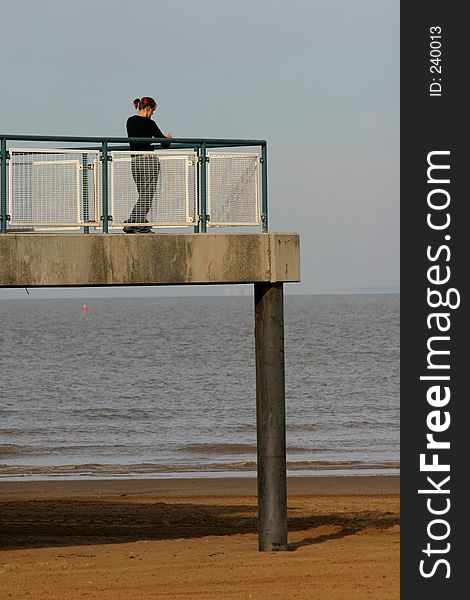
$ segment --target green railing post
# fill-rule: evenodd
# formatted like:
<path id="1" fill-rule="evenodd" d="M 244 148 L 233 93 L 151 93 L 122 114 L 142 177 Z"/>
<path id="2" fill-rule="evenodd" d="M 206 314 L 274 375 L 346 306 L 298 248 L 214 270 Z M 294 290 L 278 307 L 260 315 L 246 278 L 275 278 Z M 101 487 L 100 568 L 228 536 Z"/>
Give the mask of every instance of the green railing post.
<path id="1" fill-rule="evenodd" d="M 108 210 L 108 145 L 107 141 L 103 141 L 101 150 L 102 154 L 101 158 L 102 162 L 102 209 L 103 229 L 103 233 L 108 233 L 108 217 L 109 219 Z"/>
<path id="2" fill-rule="evenodd" d="M 1 186 L 0 205 L 1 227 L 1 233 L 6 233 L 7 229 L 7 186 L 6 182 L 7 176 L 7 146 L 6 139 L 2 137 L 1 142 L 0 156 L 1 158 L 1 169 L 0 174 Z"/>
<path id="3" fill-rule="evenodd" d="M 207 165 L 206 144 L 202 142 L 200 149 L 200 159 L 199 157 L 200 168 L 200 231 L 206 234 L 207 230 Z"/>
<path id="4" fill-rule="evenodd" d="M 268 180 L 267 175 L 267 144 L 265 141 L 261 146 L 261 163 L 262 201 L 262 212 L 261 216 L 262 226 L 262 232 L 268 232 L 268 203 L 267 184 Z"/>
<path id="5" fill-rule="evenodd" d="M 197 206 L 196 208 L 198 216 L 200 215 L 200 177 L 198 177 L 197 180 Z M 201 159 L 200 146 L 198 145 L 194 145 L 193 148 L 197 153 L 197 165 L 200 165 L 200 157 Z M 199 233 L 200 229 L 200 225 L 199 220 L 195 223 L 193 230 L 194 233 Z"/>

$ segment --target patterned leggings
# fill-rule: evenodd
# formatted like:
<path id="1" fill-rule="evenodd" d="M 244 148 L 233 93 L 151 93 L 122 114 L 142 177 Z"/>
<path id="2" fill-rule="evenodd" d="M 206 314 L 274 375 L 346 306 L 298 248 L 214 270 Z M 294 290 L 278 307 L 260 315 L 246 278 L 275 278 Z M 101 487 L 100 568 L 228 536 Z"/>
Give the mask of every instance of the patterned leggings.
<path id="1" fill-rule="evenodd" d="M 137 188 L 138 194 L 138 199 L 132 210 L 129 218 L 127 222 L 134 223 L 146 223 L 146 217 L 151 208 L 157 186 L 160 169 L 160 162 L 157 156 L 147 155 L 137 155 L 132 157 L 131 162 L 131 172 Z"/>

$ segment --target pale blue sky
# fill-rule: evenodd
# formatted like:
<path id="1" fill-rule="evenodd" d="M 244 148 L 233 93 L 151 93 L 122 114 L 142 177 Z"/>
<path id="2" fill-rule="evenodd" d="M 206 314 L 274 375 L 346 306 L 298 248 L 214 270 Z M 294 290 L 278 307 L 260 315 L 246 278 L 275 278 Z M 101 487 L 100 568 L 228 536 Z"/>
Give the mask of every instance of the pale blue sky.
<path id="1" fill-rule="evenodd" d="M 234 2 L 195 0 L 80 0 L 19 0 L 1 4 L 2 92 L 0 96 L 0 133 L 125 136 L 125 120 L 133 113 L 132 98 L 145 95 L 154 96 L 159 104 L 155 117 L 162 130 L 180 137 L 257 138 L 268 140 L 269 202 L 270 230 L 301 233 L 302 283 L 288 286 L 291 293 L 326 293 L 399 290 L 399 0 L 238 0 Z"/>

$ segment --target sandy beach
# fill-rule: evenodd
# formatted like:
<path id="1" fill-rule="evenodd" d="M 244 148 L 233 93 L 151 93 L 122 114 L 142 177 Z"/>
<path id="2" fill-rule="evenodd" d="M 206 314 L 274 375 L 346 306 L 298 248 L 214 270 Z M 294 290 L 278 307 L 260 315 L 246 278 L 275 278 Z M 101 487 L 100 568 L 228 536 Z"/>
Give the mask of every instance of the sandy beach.
<path id="1" fill-rule="evenodd" d="M 86 598 L 100 600 L 192 599 L 217 600 L 319 599 L 324 600 L 399 599 L 399 476 L 346 477 L 293 477 L 288 480 L 289 547 L 288 552 L 258 552 L 256 482 L 255 478 L 7 482 L 0 483 L 0 586 L 2 599 L 71 600 Z"/>

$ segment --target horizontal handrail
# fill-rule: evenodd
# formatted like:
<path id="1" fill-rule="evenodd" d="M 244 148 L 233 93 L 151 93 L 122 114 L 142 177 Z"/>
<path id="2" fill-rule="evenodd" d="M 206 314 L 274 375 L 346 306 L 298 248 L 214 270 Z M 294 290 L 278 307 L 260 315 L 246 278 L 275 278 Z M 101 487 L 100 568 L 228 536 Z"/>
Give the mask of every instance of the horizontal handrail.
<path id="1" fill-rule="evenodd" d="M 50 136 L 41 135 L 7 134 L 0 134 L 0 139 L 20 141 L 41 141 L 64 142 L 95 142 L 100 143 L 104 142 L 113 143 L 164 143 L 168 144 L 181 143 L 195 145 L 200 145 L 204 144 L 207 146 L 211 144 L 227 147 L 236 146 L 262 146 L 267 144 L 266 140 L 246 139 L 203 138 L 166 138 L 120 137 L 98 136 L 60 136 L 56 135 Z"/>

